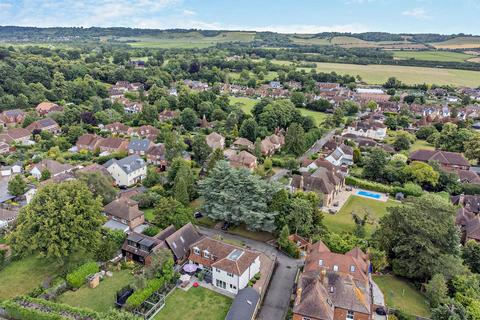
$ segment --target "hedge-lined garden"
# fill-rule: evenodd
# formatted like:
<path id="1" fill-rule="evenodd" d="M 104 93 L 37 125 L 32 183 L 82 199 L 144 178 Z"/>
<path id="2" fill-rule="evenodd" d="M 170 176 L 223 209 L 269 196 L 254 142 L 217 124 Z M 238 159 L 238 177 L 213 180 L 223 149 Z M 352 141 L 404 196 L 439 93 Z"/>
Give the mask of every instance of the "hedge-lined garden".
<path id="1" fill-rule="evenodd" d="M 89 262 L 82 265 L 72 272 L 67 275 L 66 278 L 68 285 L 72 287 L 73 288 L 80 288 L 86 282 L 86 278 L 90 275 L 97 273 L 100 269 L 98 264 L 95 262 Z"/>
<path id="2" fill-rule="evenodd" d="M 402 193 L 406 196 L 413 196 L 418 197 L 423 194 L 422 188 L 420 186 L 413 183 L 406 183 L 402 186 L 395 186 L 387 185 L 379 183 L 350 176 L 345 177 L 345 184 L 359 188 L 389 194 L 394 196 L 398 193 Z"/>

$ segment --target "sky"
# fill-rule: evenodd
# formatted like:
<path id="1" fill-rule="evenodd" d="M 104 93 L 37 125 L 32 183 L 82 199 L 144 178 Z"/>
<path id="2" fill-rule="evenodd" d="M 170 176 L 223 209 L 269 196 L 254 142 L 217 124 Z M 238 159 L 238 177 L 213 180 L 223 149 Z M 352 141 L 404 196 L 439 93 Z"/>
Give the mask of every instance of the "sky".
<path id="1" fill-rule="evenodd" d="M 449 34 L 453 33 L 480 34 L 480 0 L 288 0 L 110 0 L 0 0 L 0 25 L 34 26 L 41 27 L 68 26 L 127 27 L 169 29 L 170 28 L 274 31 L 284 33 L 314 33 L 332 31 L 357 33 L 361 32 L 376 31 L 398 33 L 436 33 Z"/>

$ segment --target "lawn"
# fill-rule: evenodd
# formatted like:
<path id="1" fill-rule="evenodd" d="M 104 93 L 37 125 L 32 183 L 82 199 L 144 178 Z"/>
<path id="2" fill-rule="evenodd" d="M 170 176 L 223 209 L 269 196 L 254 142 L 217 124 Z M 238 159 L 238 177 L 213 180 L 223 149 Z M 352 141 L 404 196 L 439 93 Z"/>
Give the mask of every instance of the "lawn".
<path id="1" fill-rule="evenodd" d="M 384 84 L 389 77 L 395 77 L 403 82 L 407 84 L 418 84 L 422 83 L 444 85 L 476 87 L 480 85 L 480 71 L 475 71 L 437 68 L 419 67 L 404 66 L 384 65 L 363 65 L 332 63 L 322 63 L 316 62 L 317 68 L 317 72 L 336 72 L 340 74 L 348 74 L 353 76 L 360 75 L 363 81 L 369 84 Z M 271 61 L 278 64 L 286 64 L 285 61 L 276 60 Z M 311 68 L 299 68 L 307 71 Z"/>
<path id="2" fill-rule="evenodd" d="M 404 59 L 412 59 L 424 61 L 429 61 L 452 62 L 464 62 L 469 59 L 475 57 L 474 55 L 464 54 L 466 53 L 443 51 L 393 51 L 395 58 Z"/>
<path id="3" fill-rule="evenodd" d="M 374 275 L 373 278 L 384 294 L 387 306 L 401 310 L 406 313 L 412 315 L 416 315 L 424 317 L 429 317 L 430 315 L 429 307 L 427 298 L 412 285 L 406 281 L 391 275 L 384 275 L 378 276 Z"/>
<path id="4" fill-rule="evenodd" d="M 41 257 L 30 257 L 9 263 L 4 269 L 0 271 L 0 301 L 19 295 L 23 295 L 28 293 L 40 285 L 47 279 L 56 275 L 59 270 L 59 266 L 54 262 Z"/>
<path id="5" fill-rule="evenodd" d="M 75 307 L 86 308 L 100 312 L 105 312 L 114 306 L 116 292 L 128 285 L 134 280 L 130 270 L 123 270 L 118 272 L 114 272 L 113 277 L 105 277 L 96 288 L 92 289 L 85 285 L 76 291 L 67 291 L 58 298 L 58 302 L 67 304 Z"/>
<path id="6" fill-rule="evenodd" d="M 410 154 L 412 152 L 420 149 L 433 150 L 435 149 L 435 147 L 426 141 L 417 139 L 411 146 L 409 150 Z"/>
<path id="7" fill-rule="evenodd" d="M 230 99 L 230 103 L 232 104 L 239 103 L 242 110 L 244 112 L 248 114 L 250 113 L 254 106 L 258 101 L 258 100 L 250 98 L 244 97 L 237 97 L 231 96 Z M 327 114 L 322 112 L 314 111 L 302 108 L 298 108 L 302 115 L 305 116 L 312 116 L 314 119 L 316 124 L 319 125 L 327 116 Z"/>
<path id="8" fill-rule="evenodd" d="M 379 219 L 385 215 L 388 207 L 397 205 L 397 201 L 390 200 L 383 202 L 358 196 L 352 195 L 342 207 L 337 214 L 324 213 L 324 221 L 329 230 L 336 233 L 349 232 L 354 232 L 355 225 L 352 216 L 352 212 L 353 212 L 363 217 L 366 212 L 370 213 L 372 221 L 371 224 L 366 224 L 366 230 L 367 234 L 371 234 L 374 231 L 375 227 L 378 223 Z"/>
<path id="9" fill-rule="evenodd" d="M 263 231 L 253 231 L 247 230 L 245 226 L 243 225 L 239 225 L 241 226 L 235 226 L 228 229 L 228 232 L 232 234 L 238 235 L 243 237 L 255 240 L 262 242 L 266 242 L 271 240 L 275 238 L 274 237 L 271 233 Z"/>
<path id="10" fill-rule="evenodd" d="M 185 319 L 206 320 L 224 320 L 232 303 L 232 299 L 201 287 L 196 288 L 192 287 L 186 292 L 180 289 L 175 289 L 175 291 L 167 297 L 165 306 L 154 319 L 157 320 L 181 320 Z"/>

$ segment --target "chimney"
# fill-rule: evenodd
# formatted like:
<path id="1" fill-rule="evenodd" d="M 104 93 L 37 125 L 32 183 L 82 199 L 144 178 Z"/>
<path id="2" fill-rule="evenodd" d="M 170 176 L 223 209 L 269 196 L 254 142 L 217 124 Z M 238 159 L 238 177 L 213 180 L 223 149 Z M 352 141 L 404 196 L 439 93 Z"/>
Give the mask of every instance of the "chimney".
<path id="1" fill-rule="evenodd" d="M 320 279 L 323 285 L 327 290 L 328 287 L 328 281 L 327 272 L 325 268 L 321 268 L 323 269 L 320 272 Z"/>

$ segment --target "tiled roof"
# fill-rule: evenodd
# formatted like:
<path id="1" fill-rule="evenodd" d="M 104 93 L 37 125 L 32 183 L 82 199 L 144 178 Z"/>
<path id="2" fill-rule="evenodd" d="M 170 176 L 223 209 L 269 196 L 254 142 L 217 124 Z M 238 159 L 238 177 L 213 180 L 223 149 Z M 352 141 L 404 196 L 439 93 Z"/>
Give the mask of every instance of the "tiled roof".
<path id="1" fill-rule="evenodd" d="M 199 240 L 201 236 L 192 224 L 188 223 L 178 230 L 166 238 L 165 241 L 173 252 L 177 259 L 181 259 L 188 255 L 190 246 L 194 243 Z"/>
<path id="2" fill-rule="evenodd" d="M 110 160 L 104 164 L 105 168 L 108 168 L 115 163 L 127 174 L 128 174 L 137 170 L 145 166 L 146 166 L 145 162 L 142 158 L 137 155 L 131 155 L 129 156 L 119 160 L 113 159 Z"/>
<path id="3" fill-rule="evenodd" d="M 128 198 L 120 198 L 111 202 L 104 207 L 104 212 L 110 215 L 129 221 L 131 221 L 143 215 L 143 212 L 139 210 L 138 206 L 138 202 L 135 201 Z"/>
<path id="4" fill-rule="evenodd" d="M 427 162 L 433 160 L 438 162 L 443 165 L 471 166 L 461 153 L 449 152 L 437 150 L 429 150 L 421 149 L 416 151 L 415 151 L 410 154 L 410 159 L 414 161 L 420 161 Z"/>

